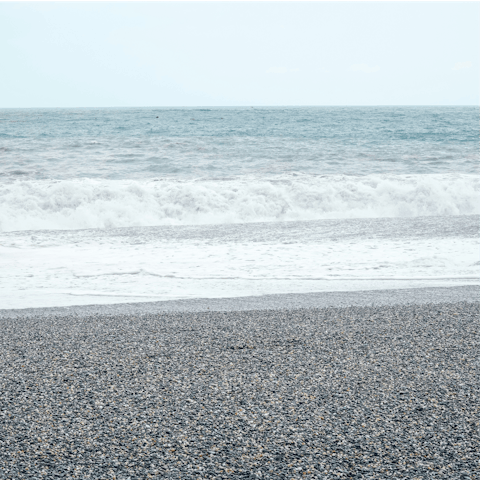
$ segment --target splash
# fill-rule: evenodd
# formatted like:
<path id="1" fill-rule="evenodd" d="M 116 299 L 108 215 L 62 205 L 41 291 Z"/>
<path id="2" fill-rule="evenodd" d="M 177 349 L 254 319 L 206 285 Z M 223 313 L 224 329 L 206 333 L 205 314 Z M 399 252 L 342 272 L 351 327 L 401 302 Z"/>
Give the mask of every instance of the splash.
<path id="1" fill-rule="evenodd" d="M 239 223 L 346 218 L 366 218 L 465 215 L 480 213 L 480 176 L 465 174 L 325 176 L 301 175 L 284 175 L 273 177 L 248 176 L 225 180 L 180 180 L 140 181 L 84 179 L 55 181 L 47 180 L 26 180 L 0 185 L 0 231 L 39 230 L 66 230 L 144 226 Z"/>

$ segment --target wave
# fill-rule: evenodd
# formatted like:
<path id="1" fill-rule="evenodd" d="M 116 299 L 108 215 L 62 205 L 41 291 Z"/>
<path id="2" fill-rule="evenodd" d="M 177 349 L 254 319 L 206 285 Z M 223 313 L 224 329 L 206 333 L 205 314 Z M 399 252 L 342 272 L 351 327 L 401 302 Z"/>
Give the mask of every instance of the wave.
<path id="1" fill-rule="evenodd" d="M 137 275 L 146 275 L 164 278 L 187 280 L 234 280 L 271 281 L 300 280 L 299 281 L 335 281 L 382 280 L 382 281 L 395 280 L 480 280 L 480 275 L 453 275 L 431 276 L 397 276 L 393 275 L 387 276 L 352 276 L 330 275 L 317 277 L 307 276 L 304 277 L 296 275 L 285 277 L 281 277 L 277 276 L 273 277 L 237 276 L 223 276 L 219 275 L 205 276 L 180 276 L 168 274 L 167 275 L 143 269 L 122 271 L 108 271 L 93 273 L 73 273 L 74 277 L 80 278 L 110 276 Z"/>
<path id="2" fill-rule="evenodd" d="M 143 226 L 210 224 L 328 219 L 339 218 L 363 218 L 468 215 L 480 213 L 480 176 L 465 174 L 322 176 L 298 175 L 284 175 L 267 178 L 249 176 L 231 179 L 178 181 L 173 179 L 140 181 L 84 179 L 54 181 L 50 180 L 22 180 L 0 185 L 0 231 L 37 230 L 47 229 L 64 230 Z"/>

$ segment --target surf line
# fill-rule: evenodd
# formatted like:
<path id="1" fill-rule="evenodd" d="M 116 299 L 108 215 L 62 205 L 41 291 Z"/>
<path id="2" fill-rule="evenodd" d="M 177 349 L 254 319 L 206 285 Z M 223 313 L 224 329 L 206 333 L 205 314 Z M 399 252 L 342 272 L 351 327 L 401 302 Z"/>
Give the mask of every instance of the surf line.
<path id="1" fill-rule="evenodd" d="M 267 280 L 272 281 L 293 280 L 316 281 L 369 281 L 380 280 L 385 281 L 432 280 L 480 280 L 479 276 L 452 275 L 448 276 L 380 276 L 364 276 L 352 277 L 329 275 L 331 276 L 311 277 L 302 277 L 298 276 L 286 277 L 260 277 L 238 276 L 178 276 L 171 274 L 162 274 L 142 269 L 137 270 L 119 271 L 79 274 L 73 273 L 74 276 L 79 278 L 104 276 L 127 275 L 133 275 L 142 274 L 164 278 L 171 278 L 183 280 L 245 280 L 260 281 Z"/>

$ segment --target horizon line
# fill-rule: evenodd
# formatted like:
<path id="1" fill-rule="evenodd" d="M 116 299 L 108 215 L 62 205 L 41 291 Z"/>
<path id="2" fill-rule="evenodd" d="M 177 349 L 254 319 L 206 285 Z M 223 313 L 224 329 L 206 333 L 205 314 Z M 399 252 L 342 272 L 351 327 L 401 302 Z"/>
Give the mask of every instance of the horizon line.
<path id="1" fill-rule="evenodd" d="M 147 106 L 143 105 L 131 106 L 123 106 L 119 105 L 115 106 L 58 106 L 14 107 L 4 107 L 0 106 L 0 110 L 29 109 L 103 109 L 110 108 L 114 109 L 141 108 L 157 108 L 161 109 L 172 108 L 196 108 L 194 109 L 204 108 L 215 109 L 242 108 L 246 109 L 251 108 L 307 108 L 350 107 L 411 107 L 480 107 L 480 104 L 357 104 L 328 104 L 306 105 L 299 104 L 299 105 L 217 105 L 155 105 Z"/>

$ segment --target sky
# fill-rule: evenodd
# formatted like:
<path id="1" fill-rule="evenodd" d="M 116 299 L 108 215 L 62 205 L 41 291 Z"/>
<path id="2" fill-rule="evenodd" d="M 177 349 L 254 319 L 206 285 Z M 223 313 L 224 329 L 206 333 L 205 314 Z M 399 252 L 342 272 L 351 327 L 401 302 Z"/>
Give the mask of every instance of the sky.
<path id="1" fill-rule="evenodd" d="M 480 2 L 442 2 L 198 2 L 12 3 L 2 2 L 0 8 L 0 108 L 178 106 L 374 105 L 479 105 Z"/>

